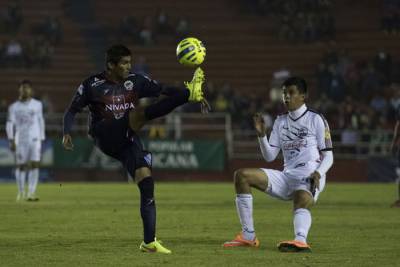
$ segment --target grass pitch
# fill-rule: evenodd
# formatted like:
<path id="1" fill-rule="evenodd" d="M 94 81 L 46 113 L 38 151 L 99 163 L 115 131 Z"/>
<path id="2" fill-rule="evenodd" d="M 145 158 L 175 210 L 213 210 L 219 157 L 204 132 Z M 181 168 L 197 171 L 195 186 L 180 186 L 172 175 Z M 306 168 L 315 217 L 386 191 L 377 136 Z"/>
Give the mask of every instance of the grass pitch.
<path id="1" fill-rule="evenodd" d="M 224 241 L 232 239 L 240 228 L 235 209 L 233 186 L 227 183 L 156 183 L 156 196 L 158 223 L 157 237 L 173 251 L 173 255 L 146 254 L 137 250 L 143 234 L 139 211 L 139 195 L 136 186 L 131 184 L 65 184 L 40 184 L 38 190 L 42 201 L 35 203 L 15 203 L 16 188 L 14 184 L 0 184 L 0 266 L 189 266 L 393 266 L 400 266 L 400 209 L 388 207 L 396 197 L 394 184 L 328 184 L 313 211 L 313 224 L 309 236 L 309 242 L 314 250 L 311 254 L 284 254 L 277 251 L 276 246 L 277 241 L 293 238 L 291 203 L 275 200 L 259 192 L 254 192 L 254 216 L 257 235 L 261 242 L 260 249 L 224 249 L 220 246 Z"/>

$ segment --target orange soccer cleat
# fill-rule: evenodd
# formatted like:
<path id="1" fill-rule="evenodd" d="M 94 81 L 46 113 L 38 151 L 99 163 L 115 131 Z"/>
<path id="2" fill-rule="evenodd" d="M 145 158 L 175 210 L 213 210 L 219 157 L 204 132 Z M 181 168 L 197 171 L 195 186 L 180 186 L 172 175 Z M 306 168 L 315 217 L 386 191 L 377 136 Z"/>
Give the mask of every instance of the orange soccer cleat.
<path id="1" fill-rule="evenodd" d="M 252 247 L 257 248 L 260 246 L 260 242 L 259 241 L 255 236 L 254 240 L 247 240 L 243 238 L 242 233 L 240 233 L 236 235 L 236 236 L 233 240 L 225 242 L 223 245 L 224 248 L 231 247 Z"/>
<path id="2" fill-rule="evenodd" d="M 307 244 L 299 241 L 293 240 L 291 241 L 284 241 L 280 242 L 277 246 L 279 251 L 284 252 L 311 252 L 311 247 Z"/>

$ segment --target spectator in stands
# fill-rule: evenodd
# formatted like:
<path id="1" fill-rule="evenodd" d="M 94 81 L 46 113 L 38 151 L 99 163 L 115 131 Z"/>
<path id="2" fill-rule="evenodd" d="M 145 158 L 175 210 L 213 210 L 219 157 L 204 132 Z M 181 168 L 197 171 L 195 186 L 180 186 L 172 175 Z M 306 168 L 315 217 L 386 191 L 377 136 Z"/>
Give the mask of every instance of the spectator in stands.
<path id="1" fill-rule="evenodd" d="M 400 5 L 399 1 L 395 0 L 384 0 L 383 2 L 382 11 L 383 15 L 381 21 L 381 29 L 387 34 L 397 34 L 400 30 Z"/>
<path id="2" fill-rule="evenodd" d="M 285 41 L 294 41 L 296 36 L 295 30 L 293 26 L 292 22 L 287 15 L 283 15 L 285 16 L 282 16 L 280 21 L 279 24 L 278 36 L 280 40 Z"/>
<path id="3" fill-rule="evenodd" d="M 173 32 L 173 28 L 170 22 L 169 16 L 168 15 L 165 10 L 161 9 L 157 12 L 156 19 L 156 33 L 159 34 L 164 35 L 168 35 L 172 33 Z"/>
<path id="4" fill-rule="evenodd" d="M 142 45 L 149 46 L 154 44 L 155 42 L 155 38 L 153 28 L 153 18 L 150 16 L 146 16 L 144 19 L 143 26 L 139 33 L 139 37 Z"/>
<path id="5" fill-rule="evenodd" d="M 375 93 L 370 102 L 370 104 L 371 108 L 379 114 L 382 115 L 386 115 L 387 110 L 388 106 L 387 100 L 385 98 L 381 93 L 375 92 Z"/>
<path id="6" fill-rule="evenodd" d="M 59 44 L 62 38 L 63 33 L 62 32 L 62 28 L 60 23 L 58 19 L 52 16 L 48 15 L 45 19 L 38 27 L 38 32 L 41 34 L 53 45 Z"/>
<path id="7" fill-rule="evenodd" d="M 330 74 L 330 78 L 329 85 L 327 89 L 327 94 L 329 98 L 337 102 L 339 102 L 343 100 L 346 92 L 345 82 L 343 78 L 344 77 L 341 77 L 337 70 L 337 66 L 335 65 L 330 65 L 329 70 Z"/>
<path id="8" fill-rule="evenodd" d="M 376 92 L 380 91 L 381 87 L 381 82 L 379 76 L 376 72 L 374 66 L 370 63 L 363 72 L 361 83 L 361 96 L 365 98 L 369 98 L 370 97 Z"/>
<path id="9" fill-rule="evenodd" d="M 328 69 L 325 63 L 321 62 L 318 65 L 316 73 L 317 85 L 317 91 L 320 92 L 325 92 L 325 96 L 327 93 L 327 91 L 330 86 L 331 78 L 331 74 Z"/>
<path id="10" fill-rule="evenodd" d="M 229 107 L 229 102 L 225 95 L 224 96 L 223 92 L 219 91 L 212 105 L 215 112 L 227 112 Z"/>
<path id="11" fill-rule="evenodd" d="M 17 33 L 23 21 L 23 19 L 21 7 L 19 1 L 13 1 L 11 2 L 10 2 L 6 9 L 6 12 L 4 13 L 3 22 L 6 32 L 11 33 Z"/>
<path id="12" fill-rule="evenodd" d="M 175 29 L 175 33 L 178 40 L 180 40 L 184 38 L 188 37 L 188 36 L 190 32 L 190 27 L 189 22 L 187 18 L 182 17 L 182 18 L 179 19 Z"/>
<path id="13" fill-rule="evenodd" d="M 53 103 L 51 99 L 47 93 L 46 93 L 42 95 L 41 100 L 43 107 L 43 113 L 47 114 L 51 114 L 55 112 L 54 104 Z"/>
<path id="14" fill-rule="evenodd" d="M 318 37 L 317 34 L 315 22 L 315 15 L 312 13 L 308 13 L 305 18 L 303 30 L 304 41 L 308 43 L 309 42 L 314 42 L 317 38 Z"/>
<path id="15" fill-rule="evenodd" d="M 391 55 L 387 53 L 383 50 L 381 49 L 375 57 L 373 61 L 373 65 L 377 73 L 381 78 L 381 79 L 385 85 L 389 84 L 391 81 L 392 63 L 392 59 Z"/>
<path id="16" fill-rule="evenodd" d="M 125 16 L 121 21 L 119 27 L 119 40 L 124 41 L 127 36 L 129 40 L 133 40 L 135 42 L 139 40 L 139 35 L 140 31 L 136 18 L 133 16 Z"/>
<path id="17" fill-rule="evenodd" d="M 20 42 L 14 39 L 11 39 L 7 45 L 6 45 L 4 57 L 6 66 L 20 67 L 24 65 L 24 55 L 22 46 Z"/>
<path id="18" fill-rule="evenodd" d="M 290 71 L 287 67 L 284 66 L 282 67 L 274 72 L 273 72 L 271 84 L 271 88 L 279 88 L 280 92 L 281 90 L 281 86 L 283 82 L 284 81 L 291 76 L 291 72 Z"/>

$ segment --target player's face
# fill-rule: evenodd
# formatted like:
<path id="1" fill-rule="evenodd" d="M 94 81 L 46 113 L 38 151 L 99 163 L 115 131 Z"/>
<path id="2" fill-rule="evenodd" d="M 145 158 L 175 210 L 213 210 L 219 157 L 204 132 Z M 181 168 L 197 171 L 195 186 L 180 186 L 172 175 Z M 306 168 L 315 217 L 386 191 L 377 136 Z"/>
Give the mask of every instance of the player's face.
<path id="1" fill-rule="evenodd" d="M 304 105 L 305 95 L 299 92 L 296 85 L 292 85 L 287 87 L 283 86 L 283 101 L 285 105 L 289 111 L 293 111 Z"/>
<path id="2" fill-rule="evenodd" d="M 123 56 L 116 65 L 112 64 L 111 70 L 113 74 L 117 77 L 121 79 L 125 79 L 128 77 L 130 69 L 131 69 L 131 56 Z"/>
<path id="3" fill-rule="evenodd" d="M 32 87 L 28 84 L 22 84 L 19 88 L 19 98 L 23 101 L 24 101 L 32 97 Z"/>

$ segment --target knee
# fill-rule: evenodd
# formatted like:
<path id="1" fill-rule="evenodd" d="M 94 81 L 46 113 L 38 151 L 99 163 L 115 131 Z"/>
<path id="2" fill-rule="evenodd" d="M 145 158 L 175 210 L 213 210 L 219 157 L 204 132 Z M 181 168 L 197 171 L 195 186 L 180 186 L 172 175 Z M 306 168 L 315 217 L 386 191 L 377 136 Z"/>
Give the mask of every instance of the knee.
<path id="1" fill-rule="evenodd" d="M 239 169 L 234 172 L 234 183 L 236 184 L 240 184 L 247 183 L 247 179 L 248 175 L 247 174 L 246 169 Z"/>
<path id="2" fill-rule="evenodd" d="M 312 196 L 307 192 L 303 191 L 298 191 L 300 192 L 296 192 L 296 196 L 294 200 L 294 210 L 302 208 L 306 209 L 310 209 L 313 205 L 314 204 L 314 200 Z"/>

